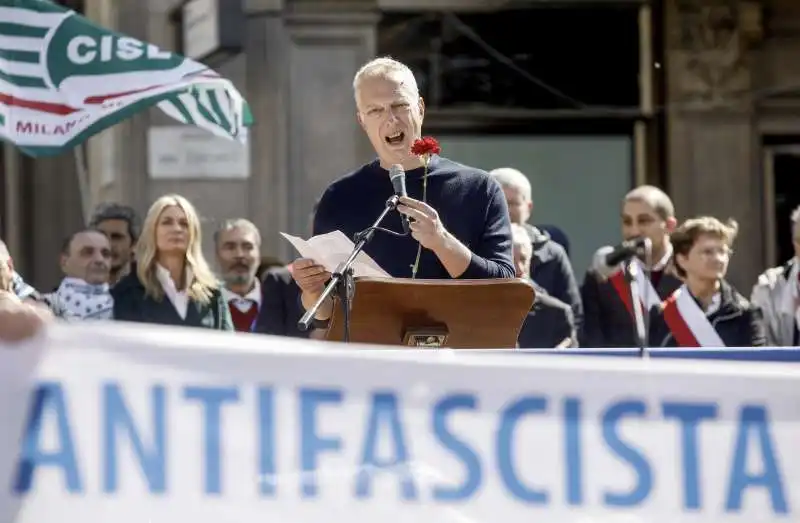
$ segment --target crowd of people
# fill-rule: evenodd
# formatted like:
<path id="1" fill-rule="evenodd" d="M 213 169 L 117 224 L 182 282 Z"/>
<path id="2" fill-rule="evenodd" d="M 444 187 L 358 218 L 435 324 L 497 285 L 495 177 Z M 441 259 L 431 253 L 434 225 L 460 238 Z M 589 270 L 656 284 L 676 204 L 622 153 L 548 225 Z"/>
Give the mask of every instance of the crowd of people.
<path id="1" fill-rule="evenodd" d="M 651 346 L 698 347 L 798 346 L 798 264 L 794 259 L 761 275 L 749 301 L 725 280 L 738 226 L 712 217 L 696 217 L 679 224 L 669 195 L 655 186 L 640 186 L 627 193 L 621 203 L 621 237 L 626 240 L 646 238 L 648 247 L 624 267 L 606 263 L 601 249 L 579 285 L 571 264 L 566 241 L 532 224 L 533 201 L 529 179 L 518 170 L 504 166 L 487 173 L 436 154 L 414 154 L 413 145 L 421 138 L 425 106 L 410 68 L 390 58 L 378 58 L 361 67 L 353 83 L 358 121 L 373 145 L 377 159 L 330 184 L 313 211 L 313 235 L 339 230 L 351 237 L 369 227 L 395 192 L 388 171 L 394 166 L 403 167 L 407 193 L 382 225 L 397 234 L 376 234 L 365 250 L 391 277 L 437 279 L 523 278 L 535 289 L 534 303 L 518 333 L 519 348 L 635 347 L 643 342 Z M 201 221 L 191 202 L 173 193 L 155 201 L 141 221 L 133 209 L 116 203 L 100 206 L 85 229 L 75 232 L 64 243 L 60 258 L 63 281 L 50 292 L 32 289 L 14 269 L 12 255 L 0 241 L 0 335 L 7 339 L 23 339 L 48 321 L 116 320 L 299 337 L 323 338 L 335 304 L 329 299 L 318 309 L 311 331 L 298 331 L 297 321 L 319 298 L 331 275 L 318 260 L 298 259 L 289 264 L 263 263 L 259 228 L 242 217 L 222 223 L 213 235 L 218 272 L 213 271 L 201 248 Z M 639 311 L 645 316 L 646 339 L 638 339 L 634 321 Z M 800 210 L 792 216 L 795 244 L 800 249 Z M 635 304 L 629 282 L 641 289 Z"/>

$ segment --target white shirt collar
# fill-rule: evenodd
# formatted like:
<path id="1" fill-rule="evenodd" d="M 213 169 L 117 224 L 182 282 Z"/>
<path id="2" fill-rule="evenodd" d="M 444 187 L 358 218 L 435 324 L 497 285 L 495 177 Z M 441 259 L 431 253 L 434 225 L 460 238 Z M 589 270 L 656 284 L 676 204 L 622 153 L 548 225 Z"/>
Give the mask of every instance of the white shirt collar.
<path id="1" fill-rule="evenodd" d="M 168 269 L 157 263 L 156 264 L 156 275 L 159 281 L 165 289 L 169 288 L 177 292 L 185 293 L 189 284 L 193 279 L 193 274 L 191 270 L 188 266 L 185 269 L 184 291 L 178 291 L 174 282 Z"/>
<path id="2" fill-rule="evenodd" d="M 256 277 L 252 290 L 247 293 L 244 297 L 231 291 L 225 287 L 222 288 L 222 295 L 226 302 L 226 303 L 239 300 L 245 300 L 255 302 L 258 307 L 260 307 L 262 298 L 260 283 Z"/>
<path id="3" fill-rule="evenodd" d="M 159 281 L 166 296 L 170 301 L 180 316 L 185 320 L 187 315 L 189 302 L 187 293 L 188 285 L 193 279 L 193 274 L 188 265 L 185 269 L 184 291 L 178 291 L 176 286 L 168 270 L 157 263 L 156 266 L 156 276 Z"/>
<path id="4" fill-rule="evenodd" d="M 660 271 L 664 269 L 669 262 L 673 254 L 673 248 L 670 242 L 667 242 L 667 247 L 664 256 L 656 263 L 652 266 L 651 271 Z"/>

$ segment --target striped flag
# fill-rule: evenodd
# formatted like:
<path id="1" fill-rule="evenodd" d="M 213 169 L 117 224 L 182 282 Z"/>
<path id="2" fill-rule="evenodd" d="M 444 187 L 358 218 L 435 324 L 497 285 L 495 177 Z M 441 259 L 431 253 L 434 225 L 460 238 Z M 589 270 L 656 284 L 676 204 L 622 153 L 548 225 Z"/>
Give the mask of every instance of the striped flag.
<path id="1" fill-rule="evenodd" d="M 216 135 L 244 141 L 253 118 L 246 102 L 230 81 L 201 64 L 133 38 L 99 27 L 72 11 L 45 0 L 0 0 L 0 137 L 14 144 L 31 157 L 53 155 L 70 149 L 106 128 L 154 105 L 176 120 L 202 128 Z"/>

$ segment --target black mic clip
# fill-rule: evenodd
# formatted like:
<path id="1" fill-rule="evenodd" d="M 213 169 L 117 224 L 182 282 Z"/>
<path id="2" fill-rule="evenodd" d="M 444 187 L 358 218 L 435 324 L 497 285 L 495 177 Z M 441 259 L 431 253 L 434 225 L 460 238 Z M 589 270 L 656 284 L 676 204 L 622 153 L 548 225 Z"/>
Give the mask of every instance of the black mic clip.
<path id="1" fill-rule="evenodd" d="M 635 257 L 647 249 L 649 244 L 649 239 L 642 237 L 638 237 L 629 240 L 625 240 L 606 255 L 606 264 L 611 267 L 616 266 Z"/>

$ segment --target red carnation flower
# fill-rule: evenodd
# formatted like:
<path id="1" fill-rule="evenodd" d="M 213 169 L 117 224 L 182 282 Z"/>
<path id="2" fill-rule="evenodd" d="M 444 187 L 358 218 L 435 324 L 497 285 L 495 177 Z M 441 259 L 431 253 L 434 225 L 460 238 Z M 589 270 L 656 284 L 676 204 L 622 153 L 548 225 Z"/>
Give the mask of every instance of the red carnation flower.
<path id="1" fill-rule="evenodd" d="M 437 140 L 432 137 L 428 136 L 416 140 L 411 147 L 411 153 L 417 156 L 423 156 L 435 154 L 439 154 L 441 152 L 441 148 Z"/>

